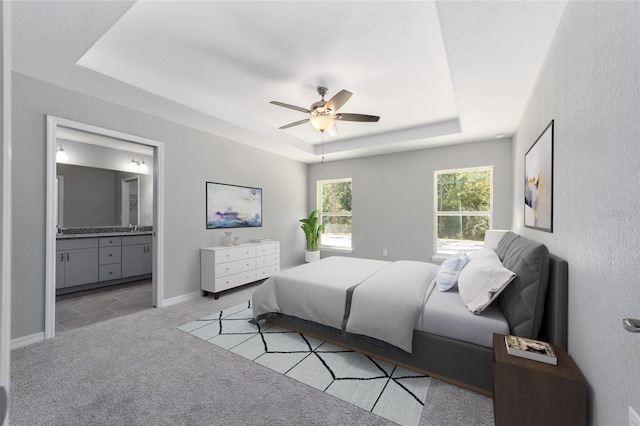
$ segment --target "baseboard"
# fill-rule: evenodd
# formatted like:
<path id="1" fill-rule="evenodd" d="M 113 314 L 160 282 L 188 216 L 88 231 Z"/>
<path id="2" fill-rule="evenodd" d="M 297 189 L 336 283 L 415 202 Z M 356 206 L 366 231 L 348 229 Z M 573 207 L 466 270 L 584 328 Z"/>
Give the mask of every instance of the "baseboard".
<path id="1" fill-rule="evenodd" d="M 10 349 L 12 350 L 31 345 L 31 344 L 40 343 L 45 340 L 45 336 L 44 332 L 34 334 L 14 339 L 11 340 L 11 344 Z"/>
<path id="2" fill-rule="evenodd" d="M 163 300 L 163 307 L 165 307 L 190 301 L 198 298 L 201 297 L 202 292 L 200 291 L 196 291 L 198 292 L 190 293 L 186 294 L 172 298 Z"/>

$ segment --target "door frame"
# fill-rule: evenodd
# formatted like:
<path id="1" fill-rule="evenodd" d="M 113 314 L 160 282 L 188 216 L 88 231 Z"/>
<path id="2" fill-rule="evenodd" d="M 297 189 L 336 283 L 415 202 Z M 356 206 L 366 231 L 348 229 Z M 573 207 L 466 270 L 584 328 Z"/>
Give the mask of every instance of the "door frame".
<path id="1" fill-rule="evenodd" d="M 153 185 L 154 198 L 153 203 L 154 230 L 153 235 L 153 269 L 152 274 L 153 300 L 154 306 L 158 308 L 163 307 L 164 281 L 163 255 L 164 241 L 164 146 L 162 142 L 75 121 L 54 116 L 47 115 L 47 149 L 46 230 L 45 303 L 45 340 L 55 337 L 55 299 L 56 295 L 55 280 L 55 253 L 56 249 L 55 226 L 55 213 L 57 209 L 57 199 L 55 195 L 56 163 L 56 136 L 58 127 L 64 127 L 105 136 L 152 147 L 154 152 L 153 157 L 154 166 Z"/>
<path id="2" fill-rule="evenodd" d="M 12 234 L 11 230 L 12 208 L 11 200 L 12 196 L 11 177 L 12 170 L 11 145 L 11 40 L 10 2 L 3 1 L 0 5 L 0 120 L 0 186 L 0 424 L 8 423 L 8 413 L 10 394 L 10 358 L 11 322 L 11 279 L 12 275 L 11 260 L 11 248 Z"/>
<path id="3" fill-rule="evenodd" d="M 121 204 L 120 208 L 121 212 L 121 226 L 127 226 L 127 224 L 131 224 L 130 211 L 129 206 L 130 188 L 129 183 L 135 179 L 137 186 L 137 193 L 139 198 L 140 190 L 140 183 L 139 176 L 129 176 L 121 179 Z M 138 211 L 136 221 L 136 226 L 140 225 L 140 209 L 139 205 L 140 201 L 138 197 Z"/>

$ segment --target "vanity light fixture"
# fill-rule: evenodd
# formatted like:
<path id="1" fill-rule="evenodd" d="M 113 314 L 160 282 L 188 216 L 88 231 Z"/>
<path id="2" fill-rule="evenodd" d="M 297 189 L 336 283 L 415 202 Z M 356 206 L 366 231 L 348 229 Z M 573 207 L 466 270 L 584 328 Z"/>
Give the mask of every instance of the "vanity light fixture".
<path id="1" fill-rule="evenodd" d="M 134 156 L 129 166 L 130 170 L 138 172 L 145 173 L 149 170 L 146 164 L 143 159 L 136 161 Z"/>
<path id="2" fill-rule="evenodd" d="M 139 162 L 134 159 L 136 158 L 132 158 L 132 159 L 129 165 L 129 169 L 133 171 L 138 171 L 139 167 Z"/>
<path id="3" fill-rule="evenodd" d="M 56 155 L 56 162 L 64 162 L 68 161 L 68 156 L 61 145 L 58 145 Z"/>

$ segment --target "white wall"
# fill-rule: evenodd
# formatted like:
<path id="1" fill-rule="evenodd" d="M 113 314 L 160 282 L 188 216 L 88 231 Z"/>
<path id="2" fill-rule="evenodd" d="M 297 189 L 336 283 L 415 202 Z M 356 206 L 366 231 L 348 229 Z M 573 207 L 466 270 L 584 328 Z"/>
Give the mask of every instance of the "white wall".
<path id="1" fill-rule="evenodd" d="M 640 335 L 623 331 L 622 316 L 640 318 L 640 249 L 640 199 L 637 195 L 640 171 L 640 2 L 569 2 L 522 122 L 514 139 L 514 229 L 523 235 L 546 244 L 550 250 L 569 261 L 569 351 L 590 384 L 589 407 L 591 425 L 628 425 L 628 406 L 632 405 L 640 414 Z M 525 153 L 551 119 L 555 119 L 553 234 L 523 228 L 523 159 Z"/>
<path id="2" fill-rule="evenodd" d="M 244 243 L 254 237 L 265 237 L 281 240 L 281 265 L 285 267 L 303 263 L 304 242 L 298 227 L 298 219 L 306 214 L 307 194 L 307 165 L 271 154 L 215 136 L 40 81 L 17 73 L 13 73 L 13 186 L 21 190 L 13 193 L 13 238 L 12 339 L 35 334 L 44 331 L 46 160 L 46 119 L 47 114 L 164 142 L 165 171 L 164 254 L 164 298 L 168 299 L 199 291 L 199 248 L 220 244 L 223 231 L 207 230 L 205 226 L 205 181 L 214 181 L 263 188 L 263 227 L 232 230 Z"/>
<path id="3" fill-rule="evenodd" d="M 388 249 L 387 261 L 400 259 L 430 261 L 433 255 L 433 227 L 434 171 L 450 169 L 494 165 L 494 228 L 508 228 L 511 223 L 512 188 L 511 139 L 496 140 L 420 150 L 311 165 L 309 175 L 309 212 L 316 207 L 316 181 L 325 179 L 352 178 L 352 232 L 353 256 L 377 259 L 383 259 L 381 250 Z M 322 257 L 335 253 L 323 252 Z"/>

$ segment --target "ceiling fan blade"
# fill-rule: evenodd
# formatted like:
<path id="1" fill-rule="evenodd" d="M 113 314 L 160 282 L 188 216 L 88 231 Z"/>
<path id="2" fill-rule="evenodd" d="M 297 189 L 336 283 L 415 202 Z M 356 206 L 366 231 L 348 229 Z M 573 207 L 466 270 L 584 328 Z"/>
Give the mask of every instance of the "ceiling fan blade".
<path id="1" fill-rule="evenodd" d="M 352 93 L 343 89 L 335 95 L 325 104 L 325 108 L 333 110 L 335 112 L 345 104 L 349 100 L 352 95 Z"/>
<path id="2" fill-rule="evenodd" d="M 292 105 L 276 101 L 270 101 L 270 103 L 279 106 L 295 110 L 301 112 L 310 114 L 311 112 L 309 109 Z"/>
<path id="3" fill-rule="evenodd" d="M 343 121 L 369 122 L 378 122 L 380 118 L 379 116 L 368 115 L 360 114 L 346 113 L 336 114 L 336 118 Z"/>
<path id="4" fill-rule="evenodd" d="M 308 117 L 307 119 L 300 120 L 283 126 L 279 127 L 279 129 L 285 129 L 299 125 L 303 124 L 309 121 Z"/>

